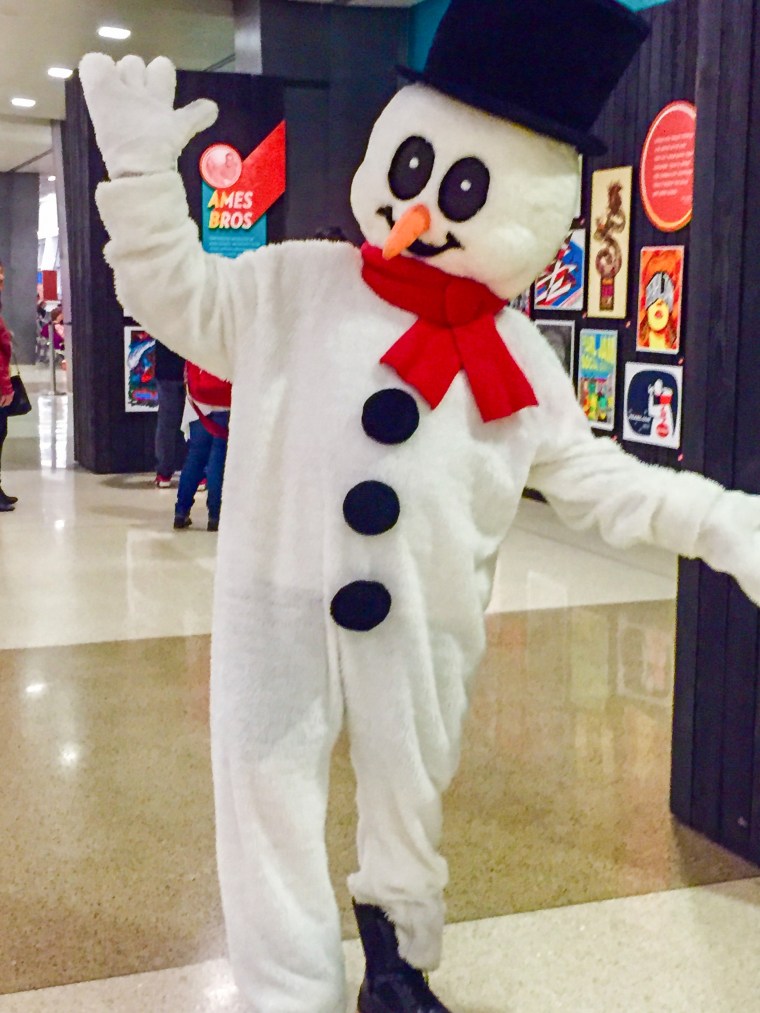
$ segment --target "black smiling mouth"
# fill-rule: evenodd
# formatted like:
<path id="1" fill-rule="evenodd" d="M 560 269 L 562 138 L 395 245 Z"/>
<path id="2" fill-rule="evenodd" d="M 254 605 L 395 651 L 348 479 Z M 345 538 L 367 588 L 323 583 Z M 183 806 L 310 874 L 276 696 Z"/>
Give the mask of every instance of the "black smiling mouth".
<path id="1" fill-rule="evenodd" d="M 425 258 L 431 258 L 452 249 L 463 249 L 462 245 L 451 232 L 447 233 L 446 243 L 439 246 L 426 243 L 418 239 L 408 247 L 409 252 L 417 256 Z M 391 206 L 385 206 L 378 209 L 377 214 L 384 218 L 387 222 L 391 230 L 396 225 Z"/>

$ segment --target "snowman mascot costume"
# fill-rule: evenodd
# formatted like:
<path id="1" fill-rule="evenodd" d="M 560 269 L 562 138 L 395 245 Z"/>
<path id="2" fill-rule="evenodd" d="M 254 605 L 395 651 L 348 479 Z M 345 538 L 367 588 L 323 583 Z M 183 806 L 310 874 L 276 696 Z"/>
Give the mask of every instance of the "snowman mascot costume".
<path id="1" fill-rule="evenodd" d="M 570 527 L 594 527 L 614 547 L 650 542 L 733 574 L 756 601 L 760 596 L 760 504 L 699 476 L 641 464 L 608 439 L 594 438 L 561 365 L 532 323 L 504 303 L 525 289 L 560 247 L 573 217 L 579 182 L 577 153 L 604 150 L 589 131 L 606 99 L 647 33 L 644 21 L 614 0 L 451 0 L 426 64 L 380 114 L 352 186 L 351 205 L 367 241 L 361 251 L 345 243 L 285 242 L 229 260 L 203 253 L 175 165 L 184 144 L 215 120 L 216 106 L 205 100 L 174 110 L 175 73 L 169 61 L 87 55 L 80 66 L 82 83 L 110 179 L 98 188 L 98 206 L 111 237 L 106 253 L 124 309 L 166 345 L 234 384 L 224 509 L 218 549 L 212 653 L 211 722 L 219 871 L 231 962 L 237 984 L 255 1013 L 344 1013 L 346 1006 L 338 910 L 329 877 L 324 835 L 330 754 L 343 721 L 347 721 L 358 788 L 358 869 L 349 881 L 367 965 L 358 1003 L 360 1013 L 447 1013 L 424 978 L 440 961 L 447 865 L 438 852 L 443 794 L 457 768 L 470 681 L 485 648 L 484 618 L 497 556 L 527 483 L 539 490 Z M 568 51 L 586 70 L 562 87 Z"/>

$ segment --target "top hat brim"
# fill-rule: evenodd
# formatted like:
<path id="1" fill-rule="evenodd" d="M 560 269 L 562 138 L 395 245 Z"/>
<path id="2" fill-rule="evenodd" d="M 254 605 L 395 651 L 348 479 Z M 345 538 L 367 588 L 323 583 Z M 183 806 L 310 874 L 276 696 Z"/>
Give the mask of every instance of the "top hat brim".
<path id="1" fill-rule="evenodd" d="M 607 146 L 602 140 L 587 132 L 577 130 L 542 115 L 513 102 L 478 92 L 459 82 L 445 79 L 399 65 L 395 68 L 401 76 L 415 83 L 423 83 L 448 96 L 464 103 L 515 123 L 536 132 L 572 145 L 583 155 L 595 156 L 607 153 Z"/>

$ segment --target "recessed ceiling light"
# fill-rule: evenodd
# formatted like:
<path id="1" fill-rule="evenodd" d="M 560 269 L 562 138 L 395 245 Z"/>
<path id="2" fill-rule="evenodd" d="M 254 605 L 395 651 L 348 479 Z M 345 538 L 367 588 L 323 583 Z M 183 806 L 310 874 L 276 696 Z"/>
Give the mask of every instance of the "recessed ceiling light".
<path id="1" fill-rule="evenodd" d="M 98 29 L 98 35 L 104 38 L 122 41 L 128 39 L 131 34 L 131 30 L 112 26 L 103 26 Z"/>
<path id="2" fill-rule="evenodd" d="M 23 108 L 33 108 L 36 104 L 36 100 L 31 99 L 22 97 L 13 97 L 11 100 L 11 104 L 16 107 Z"/>
<path id="3" fill-rule="evenodd" d="M 56 181 L 56 177 L 55 175 L 51 175 L 49 176 L 48 177 L 48 182 L 54 182 Z"/>
<path id="4" fill-rule="evenodd" d="M 72 76 L 73 72 L 72 68 L 58 67 L 50 67 L 47 74 L 51 77 L 61 79 L 67 79 Z"/>

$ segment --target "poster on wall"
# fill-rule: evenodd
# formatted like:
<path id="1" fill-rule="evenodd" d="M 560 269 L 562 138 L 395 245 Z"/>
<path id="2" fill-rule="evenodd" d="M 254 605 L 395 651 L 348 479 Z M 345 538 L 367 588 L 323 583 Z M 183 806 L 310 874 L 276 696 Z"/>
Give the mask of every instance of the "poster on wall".
<path id="1" fill-rule="evenodd" d="M 158 394 L 155 370 L 155 340 L 144 330 L 135 326 L 125 326 L 124 332 L 125 392 L 125 412 L 151 412 L 158 410 Z"/>
<path id="2" fill-rule="evenodd" d="M 691 221 L 693 213 L 697 109 L 691 102 L 677 101 L 666 106 L 654 120 L 648 132 L 642 151 L 640 177 L 640 187 L 643 207 L 649 220 L 661 231 L 674 232 L 683 228 Z"/>
<path id="3" fill-rule="evenodd" d="M 644 247 L 641 252 L 637 341 L 637 351 L 676 354 L 680 351 L 680 341 L 685 247 Z"/>
<path id="4" fill-rule="evenodd" d="M 586 234 L 583 229 L 576 229 L 569 234 L 554 260 L 545 269 L 536 281 L 535 288 L 535 309 L 539 311 L 552 310 L 581 311 L 584 305 Z"/>
<path id="5" fill-rule="evenodd" d="M 606 430 L 614 429 L 615 411 L 615 399 L 617 364 L 617 347 L 618 335 L 616 330 L 582 329 L 580 333 L 578 377 L 578 398 L 582 408 L 592 426 Z"/>
<path id="6" fill-rule="evenodd" d="M 267 243 L 266 212 L 285 191 L 286 137 L 285 123 L 281 122 L 245 159 L 231 144 L 216 143 L 207 148 L 200 157 L 199 168 L 202 179 L 202 244 L 205 251 L 233 258 L 248 250 L 257 249 Z"/>
<path id="7" fill-rule="evenodd" d="M 592 176 L 591 216 L 589 252 L 587 312 L 590 317 L 624 319 L 627 315 L 630 248 L 630 228 L 633 174 L 632 166 L 595 171 Z"/>
<path id="8" fill-rule="evenodd" d="M 565 372 L 572 378 L 573 372 L 575 333 L 575 325 L 573 321 L 559 320 L 545 318 L 536 322 L 536 326 L 546 339 L 562 365 Z"/>
<path id="9" fill-rule="evenodd" d="M 677 450 L 680 446 L 682 403 L 682 366 L 653 366 L 637 363 L 627 363 L 625 374 L 624 420 L 623 439 Z"/>
<path id="10" fill-rule="evenodd" d="M 522 313 L 529 318 L 531 318 L 532 312 L 532 290 L 530 287 L 509 302 L 509 307 Z"/>

